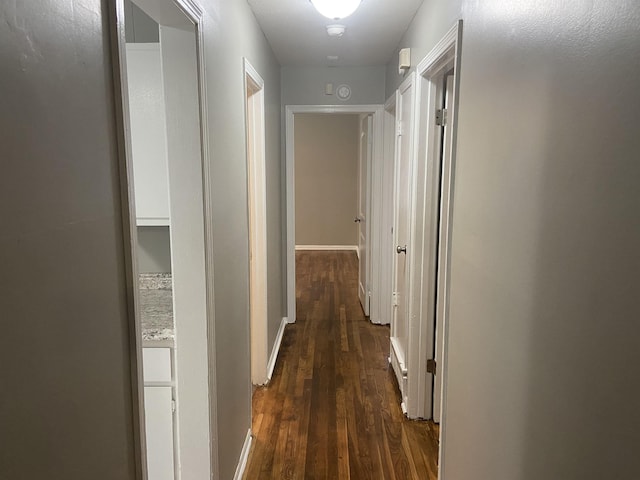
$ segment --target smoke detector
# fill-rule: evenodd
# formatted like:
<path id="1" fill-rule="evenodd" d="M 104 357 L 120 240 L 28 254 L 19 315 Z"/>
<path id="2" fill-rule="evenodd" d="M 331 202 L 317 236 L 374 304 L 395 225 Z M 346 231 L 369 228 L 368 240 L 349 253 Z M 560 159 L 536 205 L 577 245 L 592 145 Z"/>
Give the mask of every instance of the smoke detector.
<path id="1" fill-rule="evenodd" d="M 342 37 L 346 30 L 346 28 L 344 25 L 336 24 L 331 24 L 333 25 L 329 25 L 325 28 L 327 29 L 327 34 L 331 37 Z"/>

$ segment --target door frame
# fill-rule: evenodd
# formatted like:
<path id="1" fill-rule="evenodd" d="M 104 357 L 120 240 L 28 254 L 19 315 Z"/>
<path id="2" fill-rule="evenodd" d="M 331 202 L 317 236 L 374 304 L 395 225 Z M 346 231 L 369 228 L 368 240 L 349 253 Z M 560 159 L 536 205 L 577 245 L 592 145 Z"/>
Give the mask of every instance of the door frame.
<path id="1" fill-rule="evenodd" d="M 108 9 L 112 75 L 115 100 L 114 109 L 116 125 L 117 149 L 123 234 L 123 251 L 125 259 L 125 274 L 130 346 L 130 366 L 132 390 L 132 410 L 135 445 L 134 455 L 136 467 L 136 477 L 144 480 L 148 478 L 146 450 L 142 348 L 142 331 L 138 285 L 137 248 L 137 230 L 135 204 L 127 80 L 124 0 L 114 0 Z M 209 135 L 207 94 L 205 74 L 207 62 L 204 53 L 204 10 L 197 0 L 143 0 L 139 3 L 153 3 L 172 8 L 176 8 L 194 24 L 196 51 L 199 104 L 200 140 L 203 184 L 204 216 L 204 238 L 206 307 L 207 383 L 208 424 L 209 476 L 217 479 L 219 472 L 218 465 L 216 359 L 214 354 L 215 346 L 213 235 L 212 209 L 211 158 Z"/>
<path id="2" fill-rule="evenodd" d="M 245 57 L 243 61 L 245 100 L 245 127 L 247 139 L 247 159 L 249 246 L 250 270 L 250 327 L 251 349 L 251 377 L 253 385 L 264 385 L 269 381 L 271 372 L 268 372 L 268 343 L 267 246 L 266 191 L 265 112 L 264 81 L 257 71 Z"/>
<path id="3" fill-rule="evenodd" d="M 380 212 L 382 208 L 381 201 L 375 193 L 377 186 L 381 185 L 381 168 L 383 156 L 382 141 L 383 126 L 382 124 L 384 107 L 380 105 L 285 105 L 285 140 L 286 216 L 287 233 L 286 238 L 286 281 L 287 303 L 287 323 L 295 323 L 296 319 L 295 255 L 295 188 L 294 125 L 295 115 L 303 113 L 336 114 L 373 114 L 373 147 L 372 163 L 369 167 L 368 180 L 369 191 L 368 196 L 368 204 L 369 230 L 367 236 L 368 252 L 379 251 L 378 239 L 372 238 L 371 232 L 379 229 Z M 371 262 L 371 258 L 377 255 L 369 253 L 368 257 L 367 276 L 367 282 L 370 298 L 370 305 L 378 305 L 375 300 L 378 295 L 380 270 L 378 262 Z M 380 317 L 379 308 L 370 308 L 370 318 L 373 323 L 380 323 Z"/>
<path id="4" fill-rule="evenodd" d="M 421 247 L 417 253 L 416 263 L 422 273 L 421 281 L 414 293 L 413 301 L 416 309 L 415 321 L 419 334 L 412 338 L 412 359 L 417 362 L 419 372 L 418 379 L 423 383 L 413 392 L 422 418 L 431 417 L 432 396 L 428 395 L 427 382 L 433 379 L 432 375 L 427 376 L 426 360 L 434 353 L 435 315 L 437 307 L 443 317 L 438 320 L 443 331 L 443 346 L 442 363 L 436 367 L 442 377 L 441 403 L 442 407 L 439 454 L 441 459 L 446 443 L 446 407 L 448 367 L 448 325 L 451 243 L 455 174 L 458 105 L 460 74 L 460 51 L 462 36 L 462 20 L 458 20 L 417 66 L 416 121 L 418 163 L 422 168 L 417 177 L 421 194 L 416 215 L 421 217 L 422 228 L 416 230 L 416 236 L 420 241 Z M 448 158 L 443 158 L 441 178 L 440 174 L 440 130 L 435 121 L 435 110 L 440 108 L 437 96 L 439 79 L 453 67 L 454 71 L 453 93 L 448 121 L 451 132 Z M 436 279 L 436 271 L 444 293 L 443 298 L 438 299 L 434 288 L 424 289 Z M 444 242 L 437 244 L 441 224 L 442 225 Z M 445 207 L 440 213 L 440 221 L 437 221 L 442 197 Z M 440 461 L 439 478 L 444 478 L 445 474 Z M 441 189 L 435 188 L 441 180 Z"/>

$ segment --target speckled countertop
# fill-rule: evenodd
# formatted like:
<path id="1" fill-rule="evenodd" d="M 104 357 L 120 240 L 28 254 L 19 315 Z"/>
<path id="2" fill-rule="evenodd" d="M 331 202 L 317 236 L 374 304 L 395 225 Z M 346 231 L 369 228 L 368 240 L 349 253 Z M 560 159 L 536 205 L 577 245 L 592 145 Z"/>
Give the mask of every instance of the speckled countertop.
<path id="1" fill-rule="evenodd" d="M 143 342 L 155 342 L 160 341 L 172 343 L 174 338 L 173 304 L 172 295 L 172 281 L 171 274 L 160 273 L 158 274 L 139 274 L 139 293 L 142 329 L 142 336 Z"/>

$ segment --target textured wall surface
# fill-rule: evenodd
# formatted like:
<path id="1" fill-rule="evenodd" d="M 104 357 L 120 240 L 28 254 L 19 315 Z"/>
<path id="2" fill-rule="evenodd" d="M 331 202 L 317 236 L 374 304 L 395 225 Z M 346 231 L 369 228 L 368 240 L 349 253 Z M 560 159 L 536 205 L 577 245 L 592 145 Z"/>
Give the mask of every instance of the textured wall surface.
<path id="1" fill-rule="evenodd" d="M 296 245 L 344 245 L 353 246 L 358 244 L 358 230 L 354 220 L 358 210 L 358 164 L 360 123 L 358 115 L 295 114 L 295 207 Z"/>
<path id="2" fill-rule="evenodd" d="M 640 97 L 636 91 L 640 80 L 640 4 L 634 1 L 459 1 L 447 3 L 426 0 L 400 46 L 413 48 L 415 66 L 459 17 L 463 19 L 458 128 L 458 145 L 454 197 L 450 305 L 449 363 L 443 468 L 444 480 L 630 479 L 640 477 L 640 436 L 638 348 L 640 305 L 638 301 L 640 262 L 636 247 L 640 241 L 639 191 L 640 173 Z M 400 82 L 393 58 L 387 69 L 387 95 Z"/>
<path id="3" fill-rule="evenodd" d="M 0 238 L 0 307 L 3 338 L 0 356 L 2 393 L 0 401 L 0 479 L 135 479 L 134 440 L 126 290 L 113 91 L 105 10 L 98 0 L 63 0 L 52 2 L 1 2 L 0 57 L 2 64 L 0 123 L 0 141 L 2 145 L 0 185 L 0 217 L 3 223 Z"/>
<path id="4" fill-rule="evenodd" d="M 243 1 L 210 0 L 203 2 L 205 10 L 204 29 L 209 109 L 209 145 L 212 158 L 213 218 L 214 227 L 213 248 L 215 287 L 216 372 L 220 479 L 233 478 L 243 442 L 251 423 L 251 400 L 249 322 L 249 267 L 247 177 L 243 58 L 247 58 L 265 81 L 267 215 L 268 281 L 268 323 L 269 345 L 273 345 L 282 319 L 285 314 L 282 236 L 284 217 L 282 213 L 280 137 L 280 68 L 248 5 Z"/>
<path id="5" fill-rule="evenodd" d="M 380 104 L 384 103 L 385 83 L 385 66 L 370 66 L 368 67 L 282 67 L 282 99 L 283 105 L 337 105 Z M 332 83 L 335 89 L 343 83 L 351 87 L 351 97 L 345 101 L 339 100 L 335 95 L 325 95 L 325 83 Z"/>
<path id="6" fill-rule="evenodd" d="M 171 252 L 169 227 L 160 226 L 162 227 L 137 227 L 138 239 L 138 244 L 137 257 L 139 273 L 171 273 Z"/>
<path id="7" fill-rule="evenodd" d="M 112 2 L 92 0 L 62 1 L 41 3 L 8 1 L 1 4 L 0 57 L 6 70 L 0 81 L 4 97 L 0 118 L 3 152 L 0 191 L 3 233 L 0 237 L 0 283 L 5 293 L 0 299 L 3 318 L 11 319 L 3 329 L 7 344 L 1 352 L 2 380 L 7 392 L 0 401 L 1 428 L 0 478 L 134 479 L 134 444 L 125 271 L 116 148 L 113 86 L 110 59 L 108 12 Z M 202 0 L 206 81 L 213 192 L 215 307 L 217 405 L 220 479 L 232 478 L 251 419 L 251 392 L 249 359 L 247 167 L 245 147 L 243 57 L 247 57 L 265 80 L 267 131 L 267 198 L 269 266 L 269 343 L 273 344 L 284 312 L 280 130 L 280 67 L 245 1 Z"/>

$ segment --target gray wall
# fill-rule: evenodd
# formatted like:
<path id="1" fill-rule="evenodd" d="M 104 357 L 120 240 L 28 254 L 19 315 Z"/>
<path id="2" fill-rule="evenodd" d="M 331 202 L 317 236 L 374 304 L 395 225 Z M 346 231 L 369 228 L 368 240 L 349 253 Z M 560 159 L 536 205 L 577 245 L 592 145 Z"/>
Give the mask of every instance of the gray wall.
<path id="1" fill-rule="evenodd" d="M 213 193 L 214 250 L 216 322 L 216 346 L 218 402 L 218 426 L 220 479 L 232 479 L 243 442 L 251 423 L 251 394 L 249 344 L 249 287 L 247 175 L 243 67 L 242 56 L 247 57 L 265 81 L 266 134 L 267 216 L 268 267 L 269 345 L 273 345 L 284 311 L 284 289 L 282 237 L 284 217 L 282 213 L 280 135 L 280 68 L 247 3 L 243 1 L 209 0 L 205 3 L 205 49 L 208 73 L 207 82 L 209 107 L 210 149 L 212 160 L 211 178 Z"/>
<path id="2" fill-rule="evenodd" d="M 394 53 L 386 68 L 385 85 L 385 99 L 389 98 L 407 76 L 410 71 L 414 71 L 417 65 L 453 25 L 457 20 L 461 18 L 462 0 L 439 1 L 435 0 L 424 0 L 423 4 L 415 15 L 413 20 Z M 412 67 L 405 75 L 400 75 L 398 71 L 398 55 L 400 48 L 411 48 L 411 63 Z M 494 10 L 501 9 L 496 0 Z"/>
<path id="3" fill-rule="evenodd" d="M 289 67 L 282 67 L 282 105 L 334 105 L 345 104 L 349 105 L 368 104 L 383 104 L 385 99 L 385 66 L 357 67 Z M 334 95 L 325 95 L 325 83 L 333 83 L 335 88 L 342 84 L 348 84 L 352 90 L 352 97 L 346 101 L 341 101 Z"/>
<path id="4" fill-rule="evenodd" d="M 449 363 L 444 455 L 441 463 L 447 480 L 629 479 L 640 478 L 640 412 L 640 378 L 637 374 L 640 305 L 638 301 L 640 262 L 636 247 L 640 242 L 640 161 L 640 98 L 637 91 L 640 80 L 640 4 L 635 1 L 486 1 L 440 2 L 426 0 L 401 45 L 425 54 L 458 16 L 464 19 L 451 269 Z M 399 81 L 394 58 L 388 66 L 387 94 Z"/>
<path id="5" fill-rule="evenodd" d="M 135 471 L 129 348 L 129 320 L 125 311 L 126 292 L 115 134 L 109 46 L 107 3 L 94 0 L 61 0 L 53 3 L 13 2 L 0 4 L 0 16 L 6 24 L 0 31 L 0 54 L 5 71 L 1 81 L 4 106 L 0 111 L 0 134 L 3 147 L 0 204 L 3 232 L 0 238 L 0 285 L 5 293 L 0 299 L 3 323 L 4 346 L 0 354 L 4 392 L 0 401 L 0 478 L 133 479 Z M 232 478 L 251 419 L 251 390 L 249 357 L 247 173 L 246 169 L 242 56 L 247 56 L 265 80 L 267 127 L 267 202 L 269 255 L 269 340 L 272 345 L 283 314 L 283 304 L 280 126 L 280 68 L 245 1 L 203 0 L 210 150 L 212 161 L 215 285 L 218 431 L 220 479 Z"/>
<path id="6" fill-rule="evenodd" d="M 104 3 L 96 0 L 69 0 L 49 2 L 0 2 L 0 60 L 4 68 L 1 79 L 0 140 L 2 147 L 0 185 L 0 217 L 3 223 L 0 238 L 0 310 L 2 317 L 0 424 L 0 479 L 63 478 L 67 480 L 138 478 L 135 473 L 129 330 L 126 306 L 125 274 L 112 78 Z"/>
<path id="7" fill-rule="evenodd" d="M 354 219 L 358 211 L 358 163 L 360 123 L 358 115 L 331 114 L 295 114 L 295 229 L 296 245 L 344 245 L 353 246 L 358 244 L 358 231 Z"/>
<path id="8" fill-rule="evenodd" d="M 170 234 L 169 227 L 151 227 L 141 226 L 137 228 L 138 241 L 137 260 L 139 273 L 171 273 L 171 255 Z"/>

